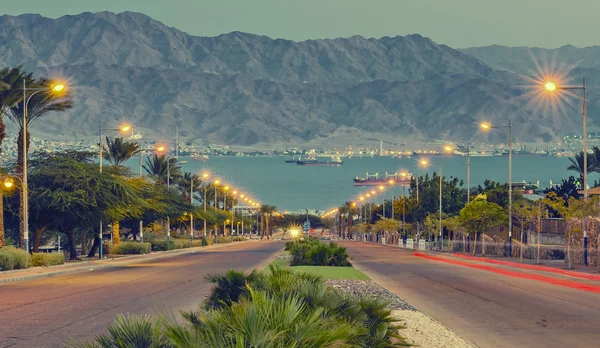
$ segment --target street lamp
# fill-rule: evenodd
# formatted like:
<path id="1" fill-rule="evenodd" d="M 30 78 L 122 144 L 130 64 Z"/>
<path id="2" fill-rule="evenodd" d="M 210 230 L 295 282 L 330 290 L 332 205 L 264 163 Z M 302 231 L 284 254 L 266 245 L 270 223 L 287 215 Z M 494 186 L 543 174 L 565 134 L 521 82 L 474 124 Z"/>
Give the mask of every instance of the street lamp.
<path id="1" fill-rule="evenodd" d="M 20 228 L 23 230 L 23 242 L 24 250 L 29 251 L 29 229 L 28 190 L 28 173 L 27 142 L 28 144 L 27 136 L 28 128 L 27 130 L 28 122 L 28 104 L 33 96 L 41 92 L 47 92 L 55 94 L 63 93 L 66 88 L 64 84 L 58 83 L 45 88 L 27 88 L 26 83 L 26 79 L 23 79 L 23 127 L 22 125 L 23 133 L 23 163 L 21 183 L 22 185 L 22 196 L 21 205 L 23 212 L 23 217 Z M 33 92 L 28 97 L 27 92 Z"/>
<path id="2" fill-rule="evenodd" d="M 204 243 L 206 239 L 207 231 L 206 211 L 207 209 L 207 186 L 206 179 L 208 179 L 210 175 L 209 173 L 205 172 L 202 175 L 202 177 L 205 181 L 203 191 L 204 198 L 203 196 L 204 216 L 204 224 L 203 233 Z"/>
<path id="3" fill-rule="evenodd" d="M 166 163 L 167 163 L 167 192 L 170 188 L 170 169 L 171 167 L 170 158 L 167 152 L 167 150 L 165 146 L 160 145 L 155 148 L 155 152 L 159 153 L 164 154 Z M 169 242 L 170 240 L 170 216 L 167 216 L 167 235 Z"/>
<path id="4" fill-rule="evenodd" d="M 403 191 L 403 230 L 405 237 L 406 235 L 406 230 L 405 226 L 406 226 L 405 220 L 405 216 L 406 194 L 406 178 L 407 180 L 409 178 L 409 174 L 405 172 L 402 172 L 401 174 Z"/>
<path id="5" fill-rule="evenodd" d="M 215 193 L 214 202 L 214 206 L 215 212 L 217 209 L 217 197 L 218 195 L 217 188 L 220 183 L 220 180 L 218 179 L 217 178 L 214 182 Z"/>
<path id="6" fill-rule="evenodd" d="M 587 93 L 586 80 L 584 77 L 583 82 L 581 86 L 561 86 L 551 81 L 547 81 L 544 85 L 545 90 L 552 93 L 562 90 L 570 92 L 578 98 L 581 104 L 581 111 L 583 118 L 583 176 L 584 200 L 588 200 L 587 170 L 587 158 L 588 154 L 587 147 L 587 101 L 586 97 Z M 588 217 L 586 215 L 583 222 L 583 241 L 584 247 L 583 256 L 585 265 L 588 265 L 588 244 L 587 221 Z M 582 95 L 576 92 L 582 90 Z"/>
<path id="7" fill-rule="evenodd" d="M 507 126 L 493 126 L 489 123 L 481 123 L 480 128 L 486 131 L 493 129 L 501 129 L 506 132 L 506 129 L 508 129 L 507 136 L 508 134 L 509 157 L 508 180 L 509 209 L 508 220 L 509 228 L 508 249 L 508 253 L 509 257 L 512 257 L 512 120 L 509 118 Z"/>
<path id="8" fill-rule="evenodd" d="M 471 189 L 470 180 L 470 152 L 469 143 L 467 142 L 462 143 L 465 145 L 466 149 L 466 155 L 467 175 L 467 203 L 471 202 L 470 201 L 470 187 Z M 444 149 L 447 152 L 451 152 L 455 150 L 456 149 L 451 146 L 445 146 Z M 481 126 L 484 129 L 488 129 L 483 127 L 483 126 L 484 125 Z M 490 126 L 487 124 L 483 124 L 487 126 Z"/>
<path id="9" fill-rule="evenodd" d="M 381 186 L 380 184 L 379 189 L 382 193 L 382 204 L 383 202 L 382 209 L 382 217 L 385 218 L 385 188 L 382 184 Z"/>
<path id="10" fill-rule="evenodd" d="M 443 164 L 440 160 L 440 162 L 431 162 L 427 160 L 422 160 L 421 159 L 420 164 L 425 167 L 432 165 L 436 165 L 438 166 L 440 170 L 439 179 L 439 231 L 440 247 L 440 251 L 443 247 L 443 241 L 442 214 L 442 186 L 443 180 L 442 182 L 443 170 Z"/>

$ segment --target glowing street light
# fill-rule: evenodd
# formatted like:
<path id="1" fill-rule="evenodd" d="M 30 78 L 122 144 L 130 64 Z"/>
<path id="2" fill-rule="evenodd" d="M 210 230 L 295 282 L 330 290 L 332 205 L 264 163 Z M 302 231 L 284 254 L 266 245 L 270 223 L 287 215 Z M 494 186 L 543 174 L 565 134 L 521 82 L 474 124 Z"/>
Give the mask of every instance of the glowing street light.
<path id="1" fill-rule="evenodd" d="M 587 92 L 586 80 L 584 77 L 582 85 L 576 86 L 561 86 L 552 81 L 545 81 L 544 88 L 547 92 L 554 93 L 561 90 L 570 92 L 578 98 L 581 104 L 581 113 L 583 117 L 583 176 L 584 200 L 588 200 L 587 169 L 587 140 L 588 136 L 587 131 L 587 98 L 586 100 Z M 583 244 L 584 249 L 583 252 L 584 264 L 588 266 L 588 228 L 587 224 L 588 218 L 586 215 L 583 222 Z M 569 268 L 571 268 L 571 258 L 569 258 Z M 581 95 L 577 92 L 579 90 L 583 91 Z"/>
<path id="2" fill-rule="evenodd" d="M 4 181 L 4 186 L 7 188 L 11 188 L 13 186 L 14 182 L 12 178 L 6 178 Z"/>
<path id="3" fill-rule="evenodd" d="M 557 87 L 555 83 L 550 81 L 549 81 L 544 84 L 544 88 L 548 91 L 552 92 L 556 91 Z"/>

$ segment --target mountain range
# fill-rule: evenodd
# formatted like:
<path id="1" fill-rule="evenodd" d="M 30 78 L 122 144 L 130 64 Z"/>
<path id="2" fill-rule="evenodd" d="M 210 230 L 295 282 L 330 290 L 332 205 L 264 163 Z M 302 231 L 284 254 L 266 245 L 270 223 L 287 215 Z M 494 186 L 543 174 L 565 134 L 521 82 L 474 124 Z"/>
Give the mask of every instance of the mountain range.
<path id="1" fill-rule="evenodd" d="M 179 126 L 181 138 L 222 144 L 252 146 L 266 144 L 296 145 L 339 142 L 358 143 L 373 139 L 394 139 L 425 138 L 469 141 L 482 140 L 501 141 L 506 136 L 500 132 L 485 134 L 477 131 L 477 122 L 484 120 L 504 125 L 510 116 L 515 124 L 515 139 L 526 141 L 550 141 L 571 133 L 580 134 L 580 121 L 575 103 L 557 111 L 532 104 L 531 81 L 523 77 L 537 73 L 548 61 L 536 65 L 536 57 L 548 57 L 576 81 L 582 76 L 600 77 L 600 61 L 594 59 L 600 47 L 580 48 L 568 46 L 553 50 L 493 46 L 477 48 L 454 49 L 419 35 L 373 38 L 355 37 L 297 42 L 238 32 L 212 37 L 193 36 L 165 25 L 143 14 L 101 12 L 82 14 L 51 19 L 32 14 L 0 17 L 0 66 L 21 66 L 38 74 L 67 78 L 76 104 L 69 112 L 50 115 L 33 126 L 36 133 L 96 135 L 99 120 L 111 125 L 128 120 L 149 139 L 172 137 Z M 590 88 L 589 112 L 591 129 L 596 120 L 599 93 Z"/>

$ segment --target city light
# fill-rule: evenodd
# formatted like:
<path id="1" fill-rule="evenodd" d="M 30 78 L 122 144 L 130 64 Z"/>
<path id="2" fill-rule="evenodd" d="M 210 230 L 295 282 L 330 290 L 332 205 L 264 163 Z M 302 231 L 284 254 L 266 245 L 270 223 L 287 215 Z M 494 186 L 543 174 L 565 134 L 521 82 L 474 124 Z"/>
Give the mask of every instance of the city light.
<path id="1" fill-rule="evenodd" d="M 549 81 L 544 84 L 544 88 L 548 91 L 552 92 L 556 91 L 557 87 L 555 83 Z"/>
<path id="2" fill-rule="evenodd" d="M 54 92 L 59 93 L 65 90 L 66 86 L 63 84 L 56 84 L 51 86 L 51 90 Z"/>
<path id="3" fill-rule="evenodd" d="M 160 153 L 164 152 L 167 149 L 163 146 L 157 146 L 155 150 Z"/>
<path id="4" fill-rule="evenodd" d="M 210 174 L 206 172 L 202 174 L 202 176 L 205 180 L 206 179 L 210 176 Z"/>
<path id="5" fill-rule="evenodd" d="M 14 182 L 12 178 L 6 178 L 4 181 L 4 186 L 8 188 L 11 188 L 14 184 Z"/>
<path id="6" fill-rule="evenodd" d="M 481 129 L 487 130 L 491 129 L 491 124 L 489 123 L 481 123 L 480 126 Z"/>
<path id="7" fill-rule="evenodd" d="M 132 128 L 131 126 L 126 124 L 126 125 L 121 126 L 119 130 L 122 132 L 126 132 L 130 130 Z"/>

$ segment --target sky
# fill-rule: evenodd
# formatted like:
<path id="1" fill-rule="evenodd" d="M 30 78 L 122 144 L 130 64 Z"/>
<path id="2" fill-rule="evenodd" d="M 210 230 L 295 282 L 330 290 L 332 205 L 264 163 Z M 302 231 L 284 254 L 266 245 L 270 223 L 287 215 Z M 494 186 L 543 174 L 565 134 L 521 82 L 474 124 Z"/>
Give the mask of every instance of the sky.
<path id="1" fill-rule="evenodd" d="M 168 25 L 194 35 L 213 36 L 234 31 L 242 31 L 277 38 L 297 40 L 354 36 L 376 37 L 412 34 L 417 33 L 431 38 L 435 41 L 456 48 L 463 48 L 496 44 L 510 46 L 529 46 L 554 48 L 569 44 L 580 47 L 600 44 L 600 22 L 598 18 L 600 11 L 600 0 L 49 0 L 30 0 L 24 1 L 0 0 L 0 13 L 14 15 L 26 13 L 37 13 L 52 18 L 85 12 L 111 11 L 115 12 L 130 11 L 141 12 Z"/>

